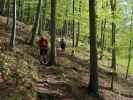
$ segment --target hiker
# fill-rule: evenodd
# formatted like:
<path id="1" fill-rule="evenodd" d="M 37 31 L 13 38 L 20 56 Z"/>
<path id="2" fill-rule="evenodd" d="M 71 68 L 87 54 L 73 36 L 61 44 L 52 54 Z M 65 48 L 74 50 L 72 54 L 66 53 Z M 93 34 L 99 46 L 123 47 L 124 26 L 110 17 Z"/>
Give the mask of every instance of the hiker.
<path id="1" fill-rule="evenodd" d="M 37 39 L 37 43 L 39 47 L 40 51 L 40 62 L 41 64 L 45 64 L 47 59 L 48 45 L 48 41 L 46 37 L 41 34 L 40 33 Z"/>
<path id="2" fill-rule="evenodd" d="M 65 51 L 66 45 L 66 39 L 64 38 L 62 38 L 60 44 L 62 51 Z"/>

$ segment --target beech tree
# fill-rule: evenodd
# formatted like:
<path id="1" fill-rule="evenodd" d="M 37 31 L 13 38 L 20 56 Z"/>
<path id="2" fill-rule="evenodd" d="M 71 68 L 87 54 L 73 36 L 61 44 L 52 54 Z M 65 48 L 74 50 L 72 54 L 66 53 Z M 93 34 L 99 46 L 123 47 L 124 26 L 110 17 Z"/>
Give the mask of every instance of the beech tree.
<path id="1" fill-rule="evenodd" d="M 115 75 L 114 77 L 114 72 L 116 72 L 116 46 L 115 48 L 116 44 L 115 45 L 116 37 L 116 25 L 114 21 L 112 23 L 112 63 L 111 67 L 113 68 L 112 80 L 111 85 L 111 89 L 113 89 L 113 82 Z M 111 9 L 112 15 L 113 18 L 115 16 L 116 6 L 116 0 L 110 0 Z"/>
<path id="2" fill-rule="evenodd" d="M 15 47 L 15 43 L 16 33 L 16 0 L 13 0 L 13 21 L 12 32 L 10 41 L 10 45 L 13 49 Z"/>
<path id="3" fill-rule="evenodd" d="M 51 0 L 51 34 L 50 32 L 51 39 L 50 40 L 51 46 L 50 59 L 48 64 L 51 65 L 55 64 L 56 62 L 56 57 L 55 59 L 56 55 L 56 0 Z"/>
<path id="4" fill-rule="evenodd" d="M 34 40 L 36 35 L 37 34 L 39 25 L 40 15 L 42 2 L 44 0 L 38 0 L 38 4 L 36 13 L 36 17 L 32 30 L 32 36 L 30 42 L 30 43 L 33 47 L 34 44 Z"/>
<path id="5" fill-rule="evenodd" d="M 98 68 L 97 61 L 97 54 L 96 39 L 96 31 L 97 33 L 96 28 L 96 1 L 94 0 L 89 0 L 89 15 L 90 29 L 89 27 L 90 31 L 90 67 L 89 65 L 90 69 L 90 82 L 88 88 L 89 93 L 92 93 L 97 94 L 98 92 L 98 77 L 97 66 Z"/>
<path id="6" fill-rule="evenodd" d="M 5 0 L 0 0 L 0 15 L 4 15 L 4 12 Z"/>
<path id="7" fill-rule="evenodd" d="M 73 0 L 73 29 L 72 36 L 73 34 L 72 39 L 72 44 L 73 50 L 72 51 L 72 55 L 74 55 L 75 42 L 75 34 L 76 36 L 75 31 L 75 17 L 74 19 L 75 11 L 75 0 Z"/>

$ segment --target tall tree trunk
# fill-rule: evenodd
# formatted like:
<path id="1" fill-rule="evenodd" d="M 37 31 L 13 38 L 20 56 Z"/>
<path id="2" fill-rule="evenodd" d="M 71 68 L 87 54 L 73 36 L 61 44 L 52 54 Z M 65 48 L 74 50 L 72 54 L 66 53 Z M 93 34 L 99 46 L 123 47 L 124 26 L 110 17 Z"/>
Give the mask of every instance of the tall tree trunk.
<path id="1" fill-rule="evenodd" d="M 78 22 L 78 32 L 76 38 L 76 47 L 78 47 L 79 42 L 80 30 L 80 19 Z M 81 17 L 81 9 L 82 1 L 79 1 L 79 17 Z"/>
<path id="2" fill-rule="evenodd" d="M 80 22 L 78 22 L 78 31 L 76 35 L 76 47 L 78 47 L 79 43 L 80 30 Z"/>
<path id="3" fill-rule="evenodd" d="M 106 19 L 104 19 L 103 21 L 102 19 L 101 26 L 101 34 L 100 47 L 101 48 L 100 57 L 99 59 L 102 60 L 103 56 L 103 53 L 105 45 L 105 30 L 104 32 L 106 25 Z"/>
<path id="4" fill-rule="evenodd" d="M 5 0 L 0 0 L 0 15 L 4 15 L 4 10 Z"/>
<path id="5" fill-rule="evenodd" d="M 41 9 L 42 1 L 43 0 L 39 0 L 38 3 L 36 14 L 36 19 L 33 26 L 32 31 L 32 36 L 30 42 L 30 43 L 33 47 L 34 43 L 34 40 L 36 35 L 38 31 L 39 22 Z"/>
<path id="6" fill-rule="evenodd" d="M 115 74 L 113 73 L 116 72 L 116 54 L 115 41 L 116 29 L 116 25 L 114 21 L 112 23 L 112 63 L 111 67 L 113 68 L 112 80 L 111 84 L 111 88 L 113 91 L 113 83 L 115 75 L 114 77 Z M 116 16 L 115 15 L 116 5 L 116 0 L 110 0 L 111 7 L 112 17 Z"/>
<path id="7" fill-rule="evenodd" d="M 103 29 L 104 31 L 103 27 L 104 21 L 102 18 L 101 25 L 101 32 L 100 45 L 100 50 L 101 48 L 100 54 L 100 58 L 98 59 L 102 60 L 103 54 L 103 38 L 104 34 Z"/>
<path id="8" fill-rule="evenodd" d="M 8 0 L 7 3 L 7 24 L 6 22 L 7 26 L 9 25 L 10 13 L 10 0 Z"/>
<path id="9" fill-rule="evenodd" d="M 133 8 L 132 6 L 131 18 L 131 20 L 130 31 L 133 32 L 132 28 L 133 30 Z"/>
<path id="10" fill-rule="evenodd" d="M 65 18 L 62 30 L 61 38 L 63 38 L 67 39 L 68 29 L 68 23 L 66 19 Z M 68 17 L 68 3 L 67 5 L 65 13 L 65 16 Z"/>
<path id="11" fill-rule="evenodd" d="M 38 34 L 41 34 L 42 32 L 42 15 L 40 15 L 39 26 L 38 30 Z"/>
<path id="12" fill-rule="evenodd" d="M 128 62 L 126 74 L 126 79 L 127 79 L 129 71 L 129 69 L 131 61 L 131 53 L 132 49 L 131 51 L 132 47 L 132 41 L 130 40 L 129 47 L 129 49 L 128 53 L 129 51 L 128 58 Z"/>
<path id="13" fill-rule="evenodd" d="M 21 2 L 22 4 L 21 0 L 19 0 L 18 3 L 18 12 L 17 16 L 20 21 L 20 19 L 21 7 Z"/>
<path id="14" fill-rule="evenodd" d="M 51 41 L 50 39 L 51 43 L 51 48 L 50 59 L 48 64 L 50 65 L 54 65 L 56 62 L 56 0 L 51 0 Z"/>
<path id="15" fill-rule="evenodd" d="M 112 23 L 112 68 L 116 69 L 116 55 L 115 42 L 116 29 L 116 25 L 114 21 Z M 116 0 L 111 0 L 111 5 L 112 17 L 116 16 L 115 15 L 116 4 Z"/>
<path id="16" fill-rule="evenodd" d="M 20 21 L 23 21 L 23 14 L 24 14 L 23 10 L 23 6 L 24 2 L 20 0 L 21 2 L 20 9 L 21 13 L 20 11 L 21 15 L 20 16 Z"/>
<path id="17" fill-rule="evenodd" d="M 99 94 L 98 93 L 98 77 L 97 66 L 98 68 L 97 61 L 97 54 L 96 39 L 96 1 L 94 0 L 89 0 L 89 13 L 90 19 L 89 17 L 90 22 L 89 20 L 90 24 L 90 82 L 88 88 L 89 93 Z"/>
<path id="18" fill-rule="evenodd" d="M 116 55 L 115 42 L 115 32 L 116 26 L 114 22 L 112 24 L 112 69 L 113 67 L 116 71 Z"/>
<path id="19" fill-rule="evenodd" d="M 42 10 L 42 20 L 43 18 L 42 23 L 42 30 L 45 30 L 46 24 L 46 12 L 47 4 L 47 0 L 45 0 L 44 3 L 44 8 Z"/>
<path id="20" fill-rule="evenodd" d="M 74 55 L 75 42 L 75 17 L 74 19 L 75 13 L 75 0 L 73 0 L 73 32 L 72 41 L 73 45 L 72 43 L 73 50 L 72 51 L 72 55 Z"/>
<path id="21" fill-rule="evenodd" d="M 27 18 L 27 22 L 30 23 L 30 19 L 31 7 L 30 3 L 29 2 L 28 7 Z"/>
<path id="22" fill-rule="evenodd" d="M 64 24 L 62 30 L 62 34 L 61 38 L 65 38 L 66 40 L 67 36 L 67 21 L 65 19 Z"/>
<path id="23" fill-rule="evenodd" d="M 131 54 L 132 48 L 132 40 L 130 40 L 129 50 L 128 53 L 129 51 L 128 58 L 128 62 L 126 74 L 126 80 L 128 77 L 128 75 L 131 61 L 132 57 L 132 52 Z M 131 16 L 131 20 L 130 31 L 132 32 L 133 19 L 133 7 L 132 9 Z"/>
<path id="24" fill-rule="evenodd" d="M 13 49 L 15 47 L 15 43 L 16 31 L 16 0 L 13 0 L 13 22 L 12 33 L 10 43 L 10 45 Z"/>

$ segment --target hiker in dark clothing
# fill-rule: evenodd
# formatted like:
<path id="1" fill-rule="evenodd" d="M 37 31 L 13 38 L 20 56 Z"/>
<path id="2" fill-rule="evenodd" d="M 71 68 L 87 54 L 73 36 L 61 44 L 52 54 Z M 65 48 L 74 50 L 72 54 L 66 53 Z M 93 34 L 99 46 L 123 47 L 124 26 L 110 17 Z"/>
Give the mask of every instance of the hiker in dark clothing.
<path id="1" fill-rule="evenodd" d="M 62 51 L 65 51 L 66 45 L 66 39 L 64 38 L 62 38 L 60 44 Z"/>
<path id="2" fill-rule="evenodd" d="M 39 35 L 37 41 L 40 51 L 40 54 L 41 58 L 40 63 L 42 64 L 46 63 L 47 58 L 48 46 L 48 42 L 47 38 L 41 35 Z"/>

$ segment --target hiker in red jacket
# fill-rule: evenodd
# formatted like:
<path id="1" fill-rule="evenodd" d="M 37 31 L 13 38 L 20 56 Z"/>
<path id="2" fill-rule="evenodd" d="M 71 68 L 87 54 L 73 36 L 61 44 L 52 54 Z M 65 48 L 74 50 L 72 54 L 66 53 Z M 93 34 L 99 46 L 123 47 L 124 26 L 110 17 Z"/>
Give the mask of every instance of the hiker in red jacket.
<path id="1" fill-rule="evenodd" d="M 40 54 L 41 58 L 40 63 L 42 64 L 46 63 L 47 58 L 48 46 L 48 42 L 47 38 L 43 36 L 40 34 L 38 37 L 37 42 L 40 50 Z"/>

